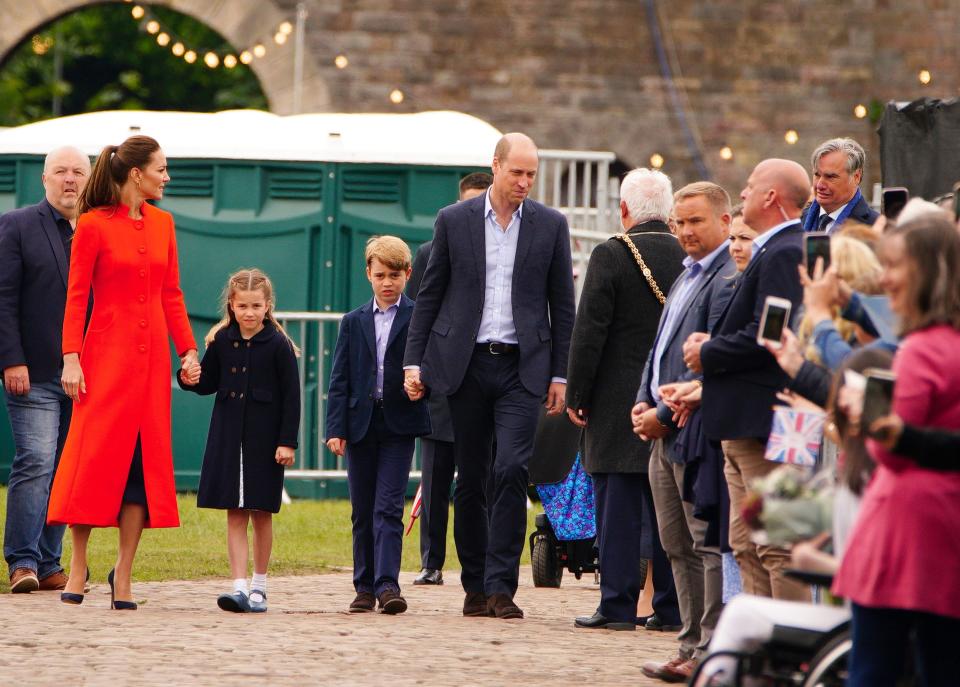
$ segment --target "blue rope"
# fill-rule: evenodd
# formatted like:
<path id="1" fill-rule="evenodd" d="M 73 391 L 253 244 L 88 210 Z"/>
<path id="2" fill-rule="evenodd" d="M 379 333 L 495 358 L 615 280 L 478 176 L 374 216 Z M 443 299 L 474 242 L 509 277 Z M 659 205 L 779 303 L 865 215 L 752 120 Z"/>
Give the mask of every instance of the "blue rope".
<path id="1" fill-rule="evenodd" d="M 700 175 L 703 180 L 710 180 L 712 176 L 704 161 L 701 150 L 697 144 L 687 120 L 685 109 L 680 99 L 668 60 L 664 49 L 660 26 L 655 4 L 655 0 L 647 0 L 645 4 L 650 29 L 660 67 L 661 74 L 666 83 L 671 102 L 676 116 L 679 121 L 688 148 Z"/>

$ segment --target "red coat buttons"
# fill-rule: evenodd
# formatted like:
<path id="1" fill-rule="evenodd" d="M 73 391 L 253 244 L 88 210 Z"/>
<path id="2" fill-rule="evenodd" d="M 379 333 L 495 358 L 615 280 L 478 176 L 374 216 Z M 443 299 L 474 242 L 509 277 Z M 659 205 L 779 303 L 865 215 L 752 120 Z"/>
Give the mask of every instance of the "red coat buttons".
<path id="1" fill-rule="evenodd" d="M 139 352 L 144 353 L 147 351 L 147 346 L 145 345 L 139 345 L 138 348 Z"/>
<path id="2" fill-rule="evenodd" d="M 147 322 L 146 320 L 142 320 L 139 322 L 139 326 L 142 328 L 146 328 L 147 326 Z"/>
<path id="3" fill-rule="evenodd" d="M 138 301 L 141 303 L 145 303 L 146 301 L 146 296 L 141 294 L 141 295 L 138 296 Z"/>
<path id="4" fill-rule="evenodd" d="M 146 246 L 141 246 L 139 247 L 138 248 L 138 253 L 143 254 L 145 254 L 147 250 Z"/>
<path id="5" fill-rule="evenodd" d="M 136 230 L 143 230 L 144 228 L 144 224 L 142 220 L 138 220 L 134 222 L 134 226 Z"/>
<path id="6" fill-rule="evenodd" d="M 139 270 L 139 275 L 141 278 L 145 278 L 146 276 L 146 270 Z"/>

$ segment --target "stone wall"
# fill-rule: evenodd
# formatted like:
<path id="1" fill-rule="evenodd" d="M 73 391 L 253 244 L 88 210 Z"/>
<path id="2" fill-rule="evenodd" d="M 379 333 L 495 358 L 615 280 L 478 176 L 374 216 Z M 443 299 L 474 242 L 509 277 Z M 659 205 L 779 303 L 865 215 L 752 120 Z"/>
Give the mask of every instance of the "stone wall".
<path id="1" fill-rule="evenodd" d="M 666 158 L 664 169 L 678 185 L 701 177 L 691 155 L 691 145 L 699 148 L 711 177 L 737 193 L 755 162 L 769 156 L 789 157 L 806 164 L 812 149 L 822 138 L 849 134 L 864 143 L 872 157 L 879 147 L 871 120 L 854 118 L 854 105 L 931 96 L 944 98 L 957 96 L 960 0 L 786 0 L 778 3 L 749 0 L 673 0 L 656 2 L 667 54 L 691 129 L 691 144 L 680 125 L 657 60 L 645 0 L 553 0 L 308 0 L 305 106 L 309 108 L 359 112 L 452 109 L 475 114 L 501 129 L 530 132 L 542 147 L 613 150 L 628 166 L 646 165 L 653 152 Z M 164 3 L 198 17 L 232 40 L 243 42 L 267 24 L 295 16 L 297 0 L 170 0 Z M 0 57 L 37 26 L 59 14 L 88 4 L 91 0 L 0 0 Z M 275 112 L 287 113 L 292 107 L 293 49 L 289 44 L 254 65 Z M 924 87 L 916 76 L 922 68 L 931 70 L 933 81 Z M 798 131 L 800 141 L 790 146 L 783 138 L 788 128 Z M 723 161 L 718 153 L 725 144 L 733 148 L 733 160 Z M 346 55 L 350 66 L 339 70 L 333 63 L 336 55 Z M 867 182 L 879 180 L 875 158 L 868 169 Z M 388 99 L 394 88 L 405 93 L 398 106 Z"/>

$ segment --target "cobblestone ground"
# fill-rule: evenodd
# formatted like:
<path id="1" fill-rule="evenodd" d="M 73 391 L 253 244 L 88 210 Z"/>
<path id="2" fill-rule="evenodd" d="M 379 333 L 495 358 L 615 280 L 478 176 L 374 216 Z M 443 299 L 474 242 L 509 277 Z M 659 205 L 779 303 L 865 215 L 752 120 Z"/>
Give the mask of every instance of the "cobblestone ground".
<path id="1" fill-rule="evenodd" d="M 664 685 L 644 677 L 639 668 L 646 659 L 669 659 L 676 650 L 675 636 L 661 633 L 574 630 L 572 617 L 594 610 L 599 596 L 591 577 L 578 581 L 566 576 L 560 589 L 534 589 L 526 568 L 516 600 L 528 616 L 523 620 L 465 618 L 461 616 L 462 594 L 455 572 L 442 587 L 414 587 L 411 574 L 403 573 L 401 580 L 410 609 L 402 616 L 345 613 L 353 594 L 349 573 L 269 579 L 269 612 L 263 615 L 232 615 L 218 610 L 214 600 L 229 584 L 224 580 L 135 584 L 135 596 L 142 604 L 137 612 L 109 612 L 109 591 L 105 585 L 94 585 L 81 607 L 61 604 L 55 592 L 0 596 L 0 685 L 164 685 L 302 685 L 325 684 L 402 686 L 407 685 Z"/>

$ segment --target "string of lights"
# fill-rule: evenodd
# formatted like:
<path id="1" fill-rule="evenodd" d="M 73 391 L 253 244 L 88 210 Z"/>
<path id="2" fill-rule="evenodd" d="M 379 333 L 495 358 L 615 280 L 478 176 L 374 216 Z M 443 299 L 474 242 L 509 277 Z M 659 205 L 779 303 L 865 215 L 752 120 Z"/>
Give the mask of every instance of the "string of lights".
<path id="1" fill-rule="evenodd" d="M 221 66 L 231 70 L 240 63 L 248 65 L 254 60 L 266 57 L 268 40 L 262 40 L 237 53 L 232 52 L 222 53 L 216 50 L 202 48 L 191 45 L 162 24 L 158 17 L 152 13 L 146 4 L 133 4 L 133 0 L 124 0 L 132 5 L 131 16 L 147 33 L 155 37 L 157 45 L 170 51 L 176 57 L 182 59 L 189 64 L 194 64 L 199 60 L 211 70 Z M 293 31 L 293 23 L 285 20 L 278 25 L 271 39 L 278 46 L 284 46 Z"/>

